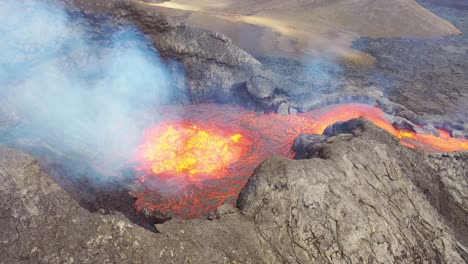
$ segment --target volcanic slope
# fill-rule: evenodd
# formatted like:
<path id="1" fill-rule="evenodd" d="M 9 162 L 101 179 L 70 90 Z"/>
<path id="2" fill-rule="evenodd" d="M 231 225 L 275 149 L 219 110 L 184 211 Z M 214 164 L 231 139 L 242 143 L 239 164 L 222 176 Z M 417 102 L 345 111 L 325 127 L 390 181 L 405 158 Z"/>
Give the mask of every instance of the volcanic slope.
<path id="1" fill-rule="evenodd" d="M 466 263 L 468 254 L 466 248 L 468 210 L 467 153 L 426 154 L 401 146 L 393 136 L 363 120 L 354 120 L 328 128 L 328 139 L 320 144 L 310 159 L 292 160 L 276 157 L 264 162 L 256 171 L 244 188 L 237 202 L 239 209 L 222 206 L 217 209 L 221 219 L 212 220 L 171 221 L 155 226 L 160 233 L 153 233 L 134 224 L 117 212 L 104 215 L 86 210 L 47 174 L 32 157 L 12 149 L 0 148 L 0 217 L 1 230 L 0 263 L 256 263 L 348 263 L 352 262 L 405 263 Z M 309 145 L 318 146 L 314 141 L 296 150 L 310 150 Z"/>
<path id="2" fill-rule="evenodd" d="M 376 0 L 359 0 L 347 1 L 341 0 L 329 1 L 325 0 L 311 1 L 297 0 L 287 1 L 279 0 L 245 1 L 225 0 L 221 1 L 207 0 L 173 0 L 160 3 L 147 3 L 169 16 L 176 17 L 191 25 L 223 33 L 230 37 L 236 45 L 257 56 L 271 56 L 302 59 L 305 55 L 319 55 L 323 53 L 338 55 L 353 61 L 363 63 L 369 63 L 370 58 L 350 48 L 352 41 L 360 36 L 375 37 L 405 37 L 428 38 L 437 37 L 454 34 L 460 34 L 459 30 L 449 22 L 433 14 L 422 7 L 414 0 L 400 0 L 394 1 Z"/>

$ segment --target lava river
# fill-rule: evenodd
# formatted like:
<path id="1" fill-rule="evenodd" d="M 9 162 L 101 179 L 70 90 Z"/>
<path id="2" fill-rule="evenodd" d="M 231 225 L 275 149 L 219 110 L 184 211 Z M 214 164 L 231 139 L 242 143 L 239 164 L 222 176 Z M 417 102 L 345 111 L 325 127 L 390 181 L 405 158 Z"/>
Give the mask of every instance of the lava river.
<path id="1" fill-rule="evenodd" d="M 145 186 L 144 190 L 135 194 L 137 210 L 147 209 L 184 219 L 201 217 L 225 203 L 233 204 L 240 191 L 256 167 L 274 154 L 292 158 L 294 154 L 291 149 L 294 139 L 302 133 L 322 134 L 328 126 L 337 122 L 363 117 L 395 136 L 406 146 L 420 148 L 426 151 L 445 151 L 468 150 L 468 140 L 453 138 L 441 130 L 440 137 L 429 134 L 419 134 L 409 131 L 398 130 L 385 118 L 385 114 L 380 109 L 364 104 L 348 104 L 331 106 L 302 114 L 284 116 L 276 114 L 256 114 L 239 107 L 204 104 L 187 106 L 170 106 L 158 109 L 156 115 L 162 116 L 162 120 L 146 130 L 142 144 L 138 149 L 137 159 L 139 164 L 137 170 L 141 176 L 139 181 Z"/>

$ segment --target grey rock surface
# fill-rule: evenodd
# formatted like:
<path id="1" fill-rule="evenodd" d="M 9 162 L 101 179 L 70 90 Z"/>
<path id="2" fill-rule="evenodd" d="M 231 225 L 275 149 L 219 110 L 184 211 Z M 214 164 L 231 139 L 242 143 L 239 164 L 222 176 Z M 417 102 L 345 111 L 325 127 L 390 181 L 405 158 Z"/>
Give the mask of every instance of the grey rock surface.
<path id="1" fill-rule="evenodd" d="M 308 159 L 314 157 L 320 157 L 322 153 L 321 152 L 325 143 L 326 137 L 321 135 L 307 134 L 302 134 L 295 139 L 293 145 L 292 149 L 296 154 L 294 159 Z"/>
<path id="2" fill-rule="evenodd" d="M 242 92 L 248 81 L 256 87 L 260 86 L 264 89 L 265 83 L 259 84 L 256 79 L 252 81 L 252 77 L 261 78 L 266 82 L 271 82 L 284 87 L 295 86 L 289 81 L 280 75 L 264 69 L 263 65 L 249 54 L 233 44 L 230 39 L 221 34 L 201 29 L 189 27 L 173 18 L 168 18 L 157 12 L 155 8 L 136 0 L 107 1 L 103 0 L 54 0 L 73 12 L 84 13 L 89 20 L 98 23 L 102 22 L 104 17 L 111 17 L 114 26 L 123 25 L 135 25 L 145 34 L 164 59 L 175 61 L 182 65 L 183 70 L 179 74 L 184 74 L 187 100 L 192 103 L 208 102 L 212 101 L 223 102 L 231 102 L 238 99 L 235 95 Z M 250 90 L 254 99 L 263 96 L 266 91 L 260 91 L 255 88 Z M 248 104 L 245 97 L 243 103 Z M 181 76 L 174 76 L 175 80 Z"/>
<path id="3" fill-rule="evenodd" d="M 466 217 L 466 203 L 463 199 L 467 180 L 466 166 L 450 158 L 462 155 L 461 160 L 466 161 L 466 153 L 445 155 L 429 155 L 407 149 L 399 145 L 396 139 L 367 122 L 353 121 L 340 125 L 354 132 L 352 140 L 332 140 L 326 145 L 328 157 L 294 161 L 277 157 L 264 162 L 256 171 L 240 194 L 238 201 L 239 208 L 253 217 L 261 237 L 268 242 L 284 263 L 465 263 L 467 250 L 454 238 L 453 231 L 459 236 L 466 236 L 466 231 L 459 228 L 451 229 L 445 224 L 448 218 L 455 218 L 462 227 Z M 447 171 L 453 174 L 451 183 L 457 182 L 458 192 L 454 187 L 440 187 L 436 185 L 442 181 L 439 171 L 448 167 Z M 426 187 L 436 193 L 427 195 L 419 188 L 422 182 L 427 182 L 438 181 Z M 450 209 L 440 207 L 448 200 L 452 200 Z M 458 199 L 446 197 L 452 197 L 456 193 Z M 433 158 L 441 161 L 434 163 Z M 451 191 L 438 190 L 448 188 Z"/>
<path id="4" fill-rule="evenodd" d="M 274 157 L 264 162 L 249 180 L 239 196 L 237 209 L 225 205 L 218 208 L 220 219 L 183 221 L 173 220 L 155 226 L 157 233 L 138 226 L 119 212 L 110 211 L 105 214 L 100 210 L 92 212 L 83 207 L 50 176 L 44 171 L 33 157 L 9 148 L 0 147 L 0 242 L 0 263 L 312 263 L 465 263 L 468 258 L 466 221 L 468 196 L 467 153 L 427 154 L 405 148 L 391 135 L 364 120 L 355 120 L 335 125 L 321 142 L 328 155 L 308 159 L 296 160 Z M 304 144 L 299 144 L 295 147 L 299 150 Z"/>
<path id="5" fill-rule="evenodd" d="M 281 115 L 289 115 L 289 103 L 285 102 L 281 102 L 276 110 L 276 114 L 277 113 Z"/>
<path id="6" fill-rule="evenodd" d="M 466 20 L 468 9 L 464 8 L 451 8 L 450 1 L 438 1 L 438 5 L 434 1 L 420 0 L 422 5 L 434 13 L 448 20 L 466 34 L 424 41 L 409 39 L 361 39 L 355 43 L 355 47 L 374 56 L 378 60 L 375 69 L 365 72 L 350 71 L 349 76 L 365 79 L 377 86 L 381 87 L 390 100 L 405 106 L 409 110 L 422 117 L 436 126 L 449 129 L 457 129 L 467 123 L 468 87 L 468 48 L 468 20 Z"/>
<path id="7" fill-rule="evenodd" d="M 255 76 L 251 78 L 251 79 L 247 81 L 246 86 L 248 91 L 254 98 L 254 100 L 260 104 L 265 107 L 272 107 L 271 102 L 271 100 L 277 88 L 275 84 L 270 80 L 260 77 Z"/>
<path id="8" fill-rule="evenodd" d="M 450 225 L 455 231 L 455 235 L 466 245 L 468 245 L 468 161 L 468 152 L 461 152 L 459 153 L 431 154 L 425 162 L 425 163 L 433 168 L 437 173 L 438 177 L 417 177 L 416 181 L 429 195 L 433 204 L 448 221 Z"/>
<path id="9" fill-rule="evenodd" d="M 25 263 L 201 263 L 225 263 L 262 263 L 267 261 L 259 254 L 262 250 L 256 237 L 254 224 L 247 217 L 236 212 L 234 208 L 230 211 L 226 210 L 222 219 L 216 221 L 196 220 L 185 222 L 173 221 L 157 226 L 158 234 L 136 225 L 119 213 L 104 215 L 98 212 L 93 213 L 85 209 L 66 192 L 47 174 L 43 171 L 36 160 L 30 156 L 8 148 L 0 148 L 0 242 L 0 264 Z"/>

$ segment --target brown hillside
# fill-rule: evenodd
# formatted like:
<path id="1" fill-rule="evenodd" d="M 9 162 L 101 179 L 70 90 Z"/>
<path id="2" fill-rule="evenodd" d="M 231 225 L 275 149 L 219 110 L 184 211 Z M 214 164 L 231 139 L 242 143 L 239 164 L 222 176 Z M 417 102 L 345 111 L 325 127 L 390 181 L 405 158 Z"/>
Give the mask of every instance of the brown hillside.
<path id="1" fill-rule="evenodd" d="M 461 34 L 459 30 L 450 23 L 425 9 L 413 0 L 396 0 L 392 1 L 382 0 L 292 0 L 288 1 L 280 0 L 247 0 L 243 1 L 231 0 L 174 0 L 161 3 L 148 3 L 171 17 L 176 17 L 189 24 L 227 34 L 239 46 L 256 55 L 264 55 L 293 58 L 302 58 L 307 55 L 316 55 L 320 54 L 337 55 L 358 63 L 369 63 L 369 57 L 350 48 L 351 42 L 359 36 L 377 37 L 401 37 L 430 38 L 453 34 Z"/>

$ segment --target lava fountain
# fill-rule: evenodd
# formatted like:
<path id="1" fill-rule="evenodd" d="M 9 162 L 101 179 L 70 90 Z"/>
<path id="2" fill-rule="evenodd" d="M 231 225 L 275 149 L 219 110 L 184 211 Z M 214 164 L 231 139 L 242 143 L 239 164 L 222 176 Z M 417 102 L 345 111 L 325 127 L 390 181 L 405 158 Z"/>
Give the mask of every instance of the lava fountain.
<path id="1" fill-rule="evenodd" d="M 437 151 L 445 151 L 468 150 L 468 140 L 453 138 L 441 130 L 440 138 L 431 134 L 418 134 L 414 132 L 397 129 L 385 118 L 385 114 L 379 109 L 366 104 L 348 104 L 331 106 L 302 114 L 284 116 L 272 113 L 268 114 L 258 114 L 250 112 L 240 107 L 208 104 L 185 106 L 170 106 L 156 110 L 158 116 L 163 116 L 163 121 L 145 131 L 143 143 L 139 148 L 137 157 L 139 165 L 137 169 L 141 176 L 138 180 L 145 186 L 145 190 L 135 194 L 137 210 L 148 209 L 166 215 L 182 218 L 197 218 L 215 210 L 219 206 L 225 203 L 233 203 L 249 177 L 260 163 L 275 154 L 293 158 L 294 154 L 291 149 L 294 139 L 302 133 L 322 134 L 327 127 L 337 122 L 363 117 L 395 136 L 406 146 L 432 152 Z"/>

